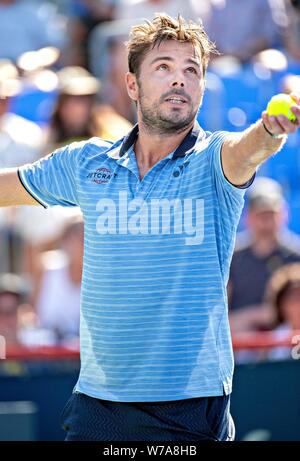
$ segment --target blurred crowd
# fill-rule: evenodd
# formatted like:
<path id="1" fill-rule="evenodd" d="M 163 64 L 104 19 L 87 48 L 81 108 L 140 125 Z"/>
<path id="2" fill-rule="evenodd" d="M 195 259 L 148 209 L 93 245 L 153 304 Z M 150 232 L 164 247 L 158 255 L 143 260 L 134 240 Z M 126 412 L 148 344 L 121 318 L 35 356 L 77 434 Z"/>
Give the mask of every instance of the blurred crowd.
<path id="1" fill-rule="evenodd" d="M 232 131 L 244 129 L 256 120 L 272 95 L 279 92 L 300 91 L 300 0 L 37 0 L 0 0 L 0 168 L 13 167 L 34 161 L 63 145 L 95 136 L 114 141 L 126 134 L 135 122 L 135 109 L 127 95 L 124 78 L 127 64 L 125 44 L 131 25 L 160 11 L 176 16 L 180 13 L 186 19 L 201 20 L 210 37 L 216 44 L 219 53 L 212 56 L 206 79 L 206 93 L 198 117 L 203 128 L 209 131 L 224 129 Z M 83 247 L 83 219 L 78 209 L 54 207 L 49 209 L 21 206 L 0 210 L 0 334 L 6 338 L 7 346 L 63 345 L 69 347 L 78 347 L 80 293 Z M 229 311 L 232 333 L 270 331 L 281 337 L 300 328 L 300 135 L 291 135 L 283 150 L 259 169 L 255 183 L 246 194 L 246 207 L 241 220 L 228 286 Z M 280 348 L 269 354 L 270 358 L 286 357 L 288 348 Z"/>

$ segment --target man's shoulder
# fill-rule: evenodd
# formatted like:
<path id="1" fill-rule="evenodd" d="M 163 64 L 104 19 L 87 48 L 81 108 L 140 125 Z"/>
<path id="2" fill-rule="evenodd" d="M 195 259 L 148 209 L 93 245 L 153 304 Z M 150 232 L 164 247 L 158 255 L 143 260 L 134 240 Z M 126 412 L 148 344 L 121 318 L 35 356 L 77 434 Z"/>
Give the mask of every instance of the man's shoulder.
<path id="1" fill-rule="evenodd" d="M 117 143 L 113 143 L 112 141 L 102 139 L 102 138 L 97 137 L 93 137 L 85 141 L 81 141 L 81 147 L 87 149 L 93 150 L 93 149 L 98 151 L 105 152 L 111 149 L 111 147 L 115 144 L 116 144 L 120 141 L 117 141 Z"/>
<path id="2" fill-rule="evenodd" d="M 66 150 L 70 154 L 74 154 L 75 156 L 86 160 L 92 157 L 96 157 L 103 156 L 109 153 L 113 149 L 121 145 L 123 138 L 115 142 L 114 142 L 96 137 L 89 138 L 91 139 L 80 141 L 76 141 L 71 143 L 66 146 L 57 149 L 53 152 L 54 154 L 60 151 Z"/>
<path id="3" fill-rule="evenodd" d="M 226 137 L 228 136 L 229 132 L 225 131 L 218 131 L 212 132 L 202 130 L 204 131 L 200 132 L 194 147 L 194 152 L 197 153 L 197 154 L 207 150 L 210 153 L 216 149 L 220 148 Z"/>

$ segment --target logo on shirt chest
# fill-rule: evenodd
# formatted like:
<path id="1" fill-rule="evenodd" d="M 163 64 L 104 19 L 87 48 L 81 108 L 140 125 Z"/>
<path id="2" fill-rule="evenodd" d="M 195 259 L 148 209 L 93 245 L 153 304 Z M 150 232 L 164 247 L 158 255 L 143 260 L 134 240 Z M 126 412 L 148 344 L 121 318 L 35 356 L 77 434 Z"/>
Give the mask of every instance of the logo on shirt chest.
<path id="1" fill-rule="evenodd" d="M 116 173 L 114 173 L 109 169 L 105 167 L 100 167 L 102 168 L 97 168 L 95 171 L 88 173 L 87 178 L 88 179 L 92 182 L 94 182 L 98 184 L 103 184 L 108 183 L 111 179 L 111 178 L 116 176 Z"/>

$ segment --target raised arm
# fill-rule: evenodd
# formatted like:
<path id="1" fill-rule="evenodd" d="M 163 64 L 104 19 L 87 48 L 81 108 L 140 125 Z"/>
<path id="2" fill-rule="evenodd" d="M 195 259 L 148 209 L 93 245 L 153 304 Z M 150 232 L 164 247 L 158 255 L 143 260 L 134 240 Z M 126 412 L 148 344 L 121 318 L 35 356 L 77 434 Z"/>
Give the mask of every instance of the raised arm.
<path id="1" fill-rule="evenodd" d="M 300 124 L 300 97 L 293 93 L 291 95 L 295 100 L 295 104 L 291 109 L 296 116 L 296 121 L 292 122 L 284 116 L 275 117 L 271 117 L 264 111 L 260 120 L 244 131 L 239 133 L 231 133 L 226 139 L 222 147 L 222 164 L 225 177 L 232 183 L 236 185 L 241 185 L 246 183 L 254 174 L 258 166 L 276 152 L 281 149 L 286 140 L 286 135 L 295 132 L 298 128 Z M 283 135 L 282 139 L 273 137 L 272 134 L 277 135 Z"/>
<path id="2" fill-rule="evenodd" d="M 40 205 L 26 190 L 23 186 L 18 176 L 18 168 L 0 169 L 0 207 L 4 207 L 18 205 Z"/>

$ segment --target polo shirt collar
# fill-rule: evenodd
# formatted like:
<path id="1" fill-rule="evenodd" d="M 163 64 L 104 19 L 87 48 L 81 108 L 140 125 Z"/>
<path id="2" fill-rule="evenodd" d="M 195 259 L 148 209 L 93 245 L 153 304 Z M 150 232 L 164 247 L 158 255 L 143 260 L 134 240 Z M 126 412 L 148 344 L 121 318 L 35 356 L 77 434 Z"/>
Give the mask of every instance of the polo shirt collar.
<path id="1" fill-rule="evenodd" d="M 196 142 L 203 140 L 206 136 L 206 132 L 202 129 L 196 120 L 193 127 L 189 132 L 180 144 L 173 153 L 172 158 L 175 159 L 182 157 L 184 157 L 192 151 Z M 111 157 L 119 161 L 132 147 L 138 135 L 139 129 L 137 123 L 128 134 L 124 138 L 121 144 L 111 150 L 108 154 Z"/>

